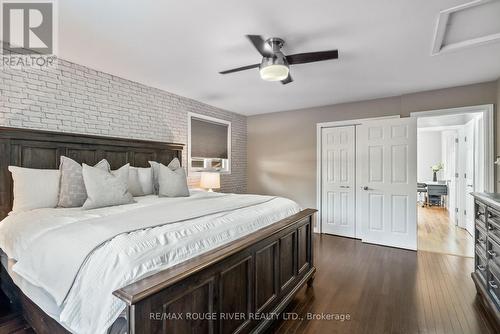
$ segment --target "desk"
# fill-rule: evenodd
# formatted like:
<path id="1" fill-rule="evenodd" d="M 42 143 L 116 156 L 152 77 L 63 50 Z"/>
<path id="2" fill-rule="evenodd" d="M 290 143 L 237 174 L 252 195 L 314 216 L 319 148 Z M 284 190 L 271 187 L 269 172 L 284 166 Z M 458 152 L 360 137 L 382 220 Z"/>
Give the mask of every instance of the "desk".
<path id="1" fill-rule="evenodd" d="M 426 182 L 422 182 L 420 183 L 425 183 L 427 185 L 427 189 L 426 204 L 430 206 L 431 205 L 437 205 L 442 206 L 443 204 L 443 196 L 449 195 L 448 194 L 448 186 L 446 182 L 441 182 L 430 181 Z"/>

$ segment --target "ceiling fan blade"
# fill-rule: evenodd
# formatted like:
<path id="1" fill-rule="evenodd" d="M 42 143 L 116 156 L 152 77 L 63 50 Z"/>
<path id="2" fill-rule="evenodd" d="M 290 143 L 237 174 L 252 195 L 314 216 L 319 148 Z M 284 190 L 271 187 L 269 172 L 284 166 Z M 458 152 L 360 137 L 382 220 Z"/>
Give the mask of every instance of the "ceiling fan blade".
<path id="1" fill-rule="evenodd" d="M 246 35 L 246 36 L 254 46 L 260 54 L 264 57 L 268 57 L 272 56 L 272 52 L 266 48 L 266 43 L 262 36 L 258 35 Z"/>
<path id="2" fill-rule="evenodd" d="M 281 81 L 281 82 L 283 85 L 293 82 L 293 79 L 290 74 L 289 74 L 287 78 Z"/>
<path id="3" fill-rule="evenodd" d="M 288 63 L 292 65 L 299 64 L 314 62 L 327 60 L 334 59 L 338 59 L 338 50 L 331 50 L 327 51 L 313 52 L 307 53 L 303 53 L 291 55 L 286 56 Z"/>
<path id="4" fill-rule="evenodd" d="M 237 68 L 232 69 L 219 72 L 221 74 L 227 74 L 250 69 L 259 67 L 261 65 L 259 64 L 252 64 L 254 65 L 249 65 Z"/>

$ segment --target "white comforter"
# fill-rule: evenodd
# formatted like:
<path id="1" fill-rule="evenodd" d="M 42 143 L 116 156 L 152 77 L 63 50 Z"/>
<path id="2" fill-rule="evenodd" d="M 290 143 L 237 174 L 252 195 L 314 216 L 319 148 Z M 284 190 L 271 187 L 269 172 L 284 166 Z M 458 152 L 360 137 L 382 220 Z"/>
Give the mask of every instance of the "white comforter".
<path id="1" fill-rule="evenodd" d="M 118 235 L 105 243 L 91 253 L 82 266 L 64 301 L 58 305 L 60 312 L 57 320 L 67 328 L 76 333 L 104 333 L 125 308 L 125 304 L 111 294 L 114 290 L 236 239 L 297 212 L 301 209 L 295 202 L 281 198 L 275 198 L 261 203 L 227 212 L 221 212 L 198 218 Z M 138 203 L 134 204 L 86 211 L 79 208 L 71 209 L 40 209 L 9 216 L 0 225 L 0 247 L 11 258 L 16 260 L 30 253 L 30 245 L 44 234 L 64 226 L 107 216 L 120 215 L 124 212 L 155 206 L 160 202 L 167 204 L 184 201 L 188 199 L 158 198 L 154 196 L 138 198 Z M 195 192 L 195 197 L 221 196 L 215 193 Z M 67 252 L 67 248 L 60 251 Z"/>

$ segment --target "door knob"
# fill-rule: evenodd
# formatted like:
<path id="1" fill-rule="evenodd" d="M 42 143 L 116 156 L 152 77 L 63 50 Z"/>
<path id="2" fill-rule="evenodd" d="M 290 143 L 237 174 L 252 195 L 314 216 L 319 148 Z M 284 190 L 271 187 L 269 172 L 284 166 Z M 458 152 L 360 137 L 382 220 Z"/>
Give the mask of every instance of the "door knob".
<path id="1" fill-rule="evenodd" d="M 362 187 L 361 188 L 361 189 L 366 191 L 370 189 L 369 188 L 368 186 L 364 186 Z"/>

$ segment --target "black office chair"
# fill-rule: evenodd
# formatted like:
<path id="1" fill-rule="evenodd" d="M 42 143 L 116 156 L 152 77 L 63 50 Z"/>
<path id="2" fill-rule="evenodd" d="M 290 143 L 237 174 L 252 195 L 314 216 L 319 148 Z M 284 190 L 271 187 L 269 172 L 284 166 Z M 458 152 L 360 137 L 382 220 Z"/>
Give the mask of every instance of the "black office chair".
<path id="1" fill-rule="evenodd" d="M 427 185 L 426 183 L 417 183 L 417 189 L 418 199 L 417 204 L 421 205 L 424 208 L 427 202 L 427 198 L 426 200 L 428 190 Z M 423 199 L 421 198 L 423 195 Z"/>

